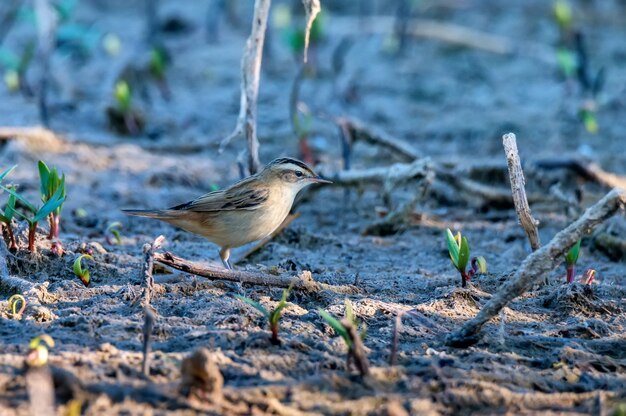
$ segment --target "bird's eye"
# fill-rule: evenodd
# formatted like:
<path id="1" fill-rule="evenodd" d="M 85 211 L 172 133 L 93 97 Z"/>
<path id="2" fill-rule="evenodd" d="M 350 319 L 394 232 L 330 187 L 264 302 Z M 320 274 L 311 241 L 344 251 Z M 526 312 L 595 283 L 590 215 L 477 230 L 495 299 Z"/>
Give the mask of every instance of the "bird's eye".
<path id="1" fill-rule="evenodd" d="M 300 178 L 301 177 L 303 176 L 303 172 L 298 170 L 296 170 L 295 173 L 296 176 Z"/>

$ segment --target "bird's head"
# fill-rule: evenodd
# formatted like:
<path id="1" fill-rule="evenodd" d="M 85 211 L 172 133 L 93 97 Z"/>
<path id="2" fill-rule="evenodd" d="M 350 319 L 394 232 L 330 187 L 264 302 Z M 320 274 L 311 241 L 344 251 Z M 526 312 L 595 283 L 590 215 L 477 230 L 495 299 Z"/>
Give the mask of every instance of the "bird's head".
<path id="1" fill-rule="evenodd" d="M 280 158 L 274 160 L 267 165 L 259 175 L 270 182 L 276 181 L 297 191 L 308 185 L 315 183 L 333 183 L 330 181 L 322 178 L 303 162 L 292 158 Z"/>

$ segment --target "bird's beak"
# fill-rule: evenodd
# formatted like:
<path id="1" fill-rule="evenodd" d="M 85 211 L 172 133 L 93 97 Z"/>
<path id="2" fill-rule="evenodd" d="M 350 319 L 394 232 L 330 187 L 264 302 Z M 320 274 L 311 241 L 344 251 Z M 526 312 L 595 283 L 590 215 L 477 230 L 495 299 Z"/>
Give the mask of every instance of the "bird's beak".
<path id="1" fill-rule="evenodd" d="M 313 177 L 309 178 L 310 181 L 315 183 L 319 183 L 332 184 L 332 181 L 325 179 L 319 176 L 315 176 L 317 177 Z"/>

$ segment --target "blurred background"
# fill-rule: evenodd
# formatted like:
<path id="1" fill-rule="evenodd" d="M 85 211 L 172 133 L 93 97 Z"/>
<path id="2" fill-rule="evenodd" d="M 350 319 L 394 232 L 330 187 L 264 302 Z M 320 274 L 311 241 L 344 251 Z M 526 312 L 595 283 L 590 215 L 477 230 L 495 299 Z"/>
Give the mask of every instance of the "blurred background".
<path id="1" fill-rule="evenodd" d="M 283 154 L 298 155 L 309 161 L 340 158 L 338 117 L 356 117 L 408 141 L 423 155 L 456 159 L 490 157 L 501 152 L 500 136 L 512 130 L 532 156 L 574 153 L 600 161 L 605 168 L 624 172 L 626 157 L 622 151 L 626 98 L 626 1 L 576 1 L 404 0 L 322 1 L 322 12 L 313 23 L 309 64 L 302 66 L 305 19 L 301 1 L 273 1 L 262 65 L 258 120 L 262 162 Z M 111 0 L 3 0 L 0 9 L 0 66 L 3 82 L 0 91 L 0 126 L 46 125 L 76 141 L 101 144 L 128 142 L 151 148 L 216 152 L 219 142 L 233 130 L 239 109 L 241 53 L 250 30 L 254 2 L 241 0 L 133 1 Z M 226 154 L 234 159 L 245 144 L 241 139 L 230 142 Z M 376 154 L 373 150 L 355 162 L 369 164 Z"/>

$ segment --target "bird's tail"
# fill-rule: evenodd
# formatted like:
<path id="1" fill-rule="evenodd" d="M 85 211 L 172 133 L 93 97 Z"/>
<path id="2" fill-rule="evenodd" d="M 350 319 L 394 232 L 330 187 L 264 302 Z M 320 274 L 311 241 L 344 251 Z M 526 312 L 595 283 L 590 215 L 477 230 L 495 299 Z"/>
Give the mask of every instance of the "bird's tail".
<path id="1" fill-rule="evenodd" d="M 162 220 L 167 220 L 173 218 L 171 210 L 121 210 L 128 215 L 135 216 L 144 217 Z"/>

